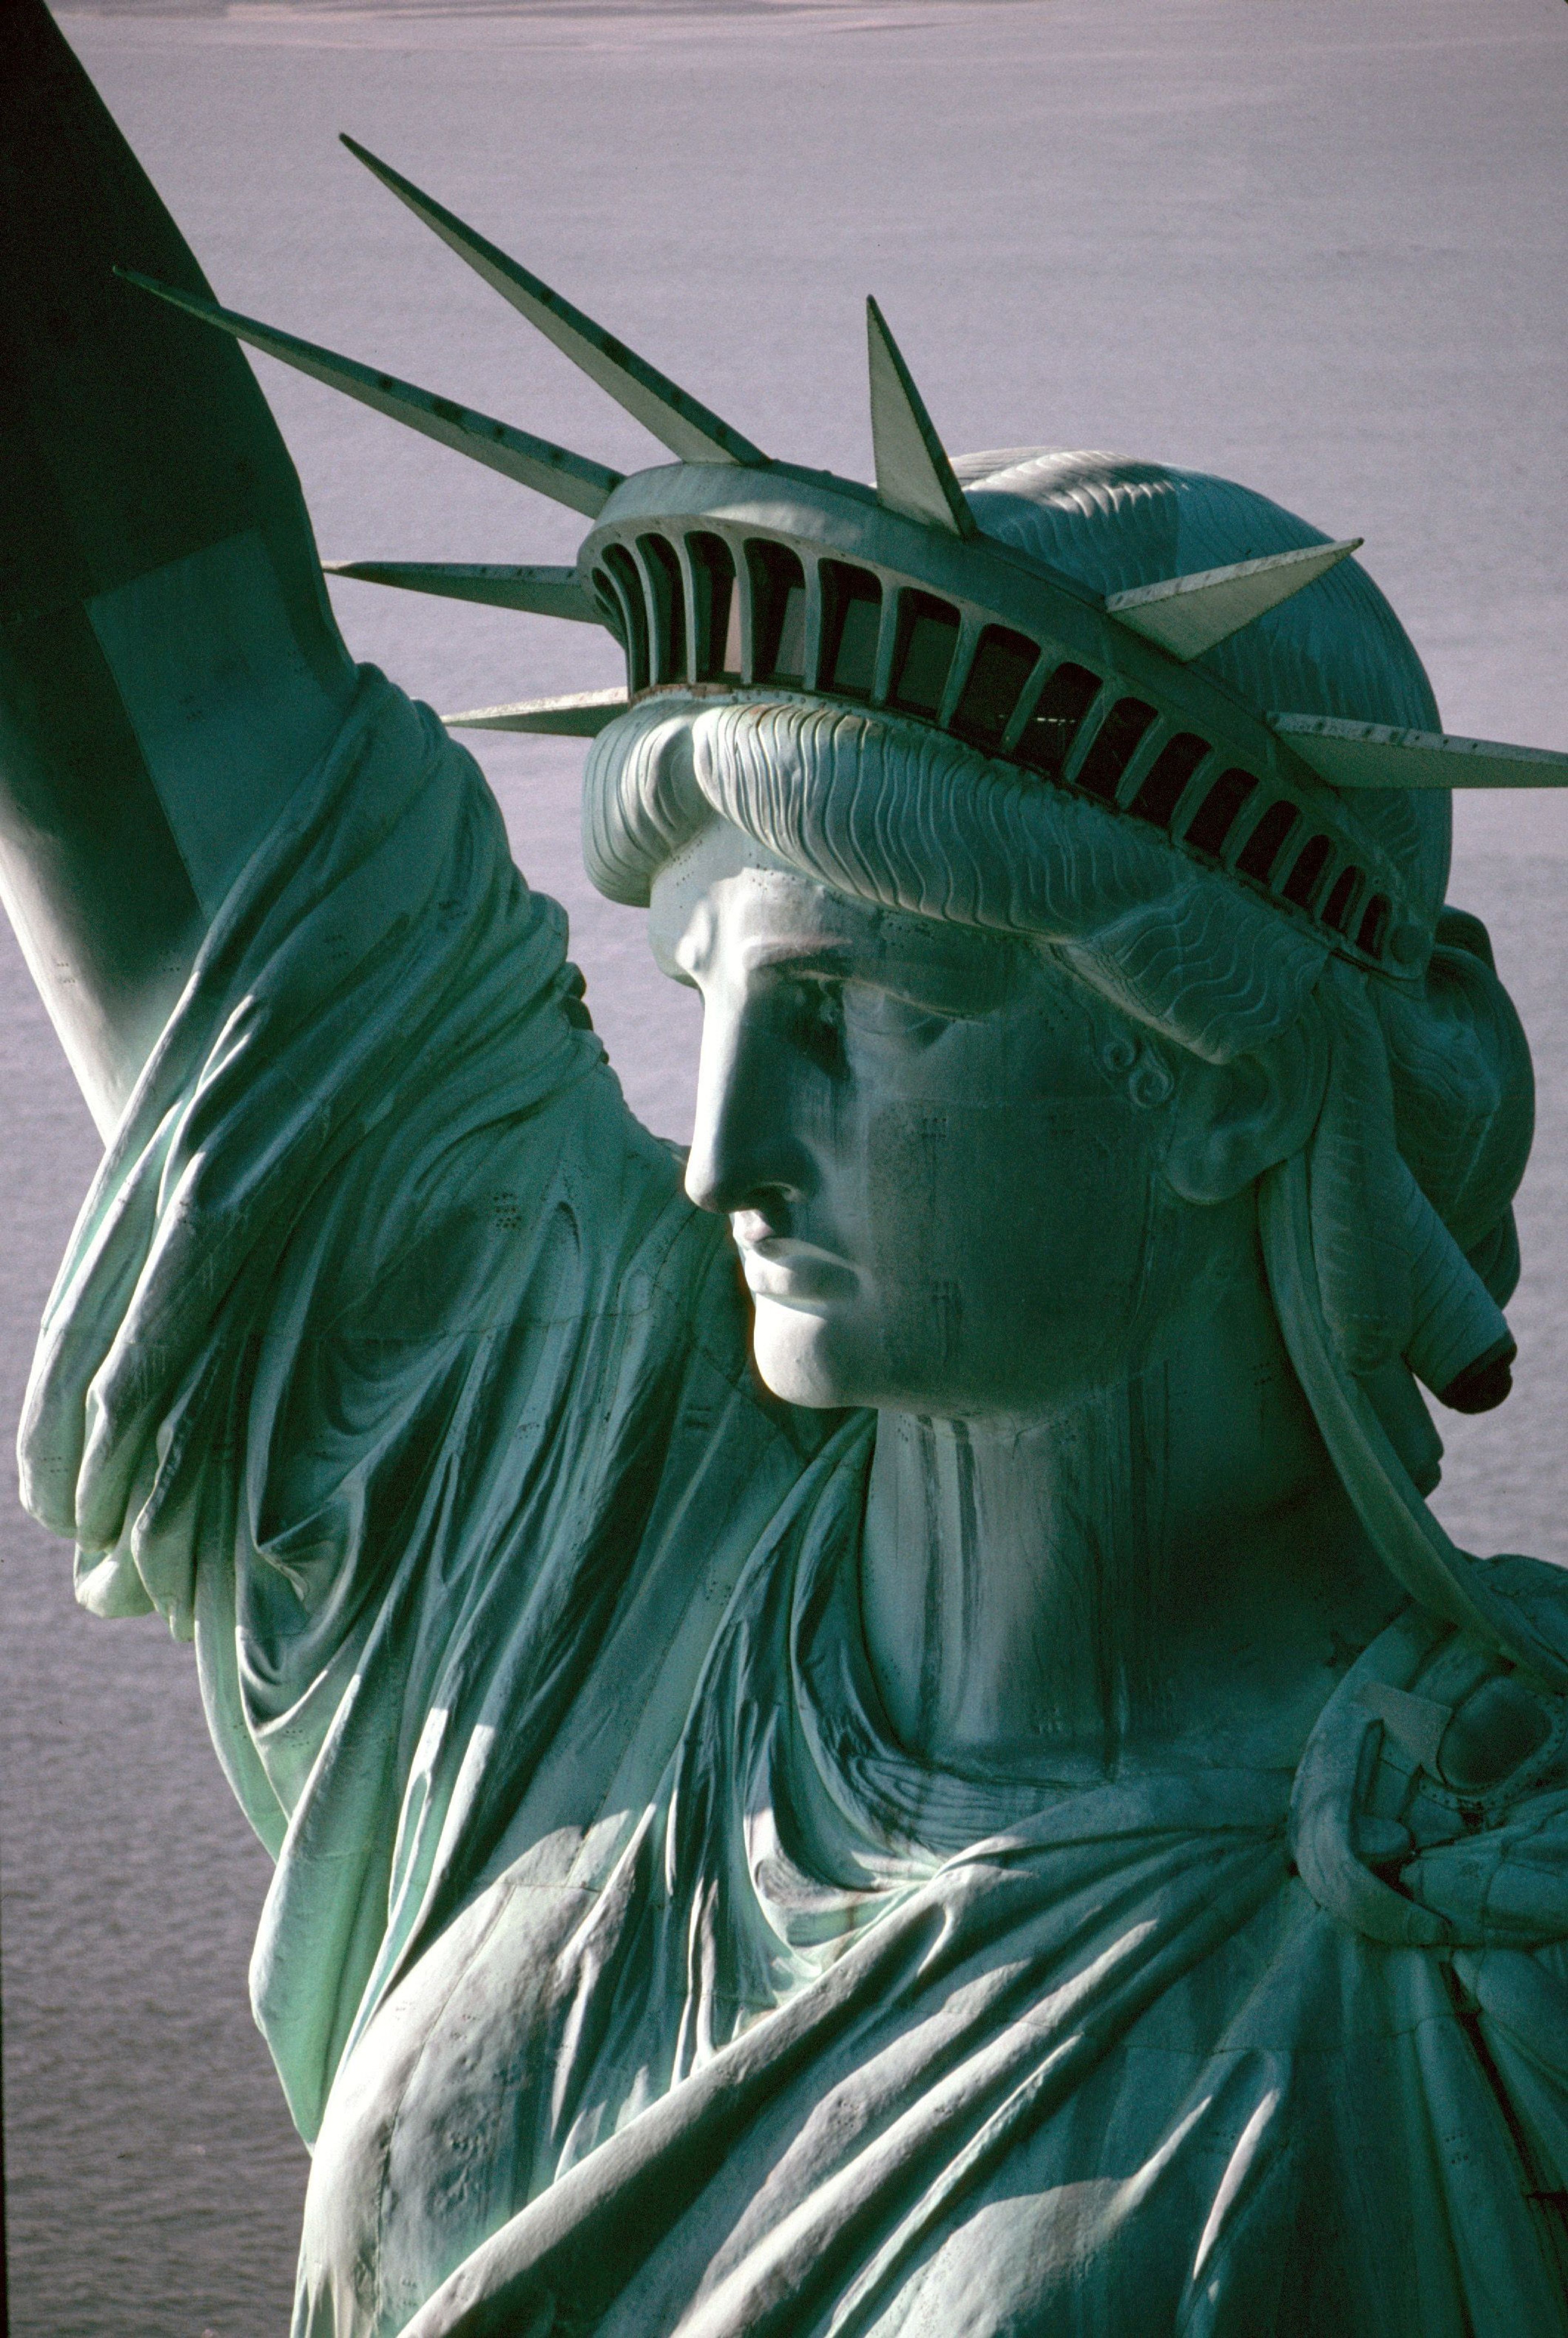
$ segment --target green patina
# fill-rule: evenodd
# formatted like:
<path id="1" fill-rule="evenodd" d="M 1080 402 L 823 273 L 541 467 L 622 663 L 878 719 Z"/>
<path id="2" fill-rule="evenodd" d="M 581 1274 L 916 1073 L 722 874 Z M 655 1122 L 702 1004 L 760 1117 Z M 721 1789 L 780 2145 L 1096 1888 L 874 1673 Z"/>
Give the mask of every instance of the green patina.
<path id="1" fill-rule="evenodd" d="M 1554 1569 L 1457 1551 L 1426 1507 L 1441 1449 L 1417 1388 L 1473 1410 L 1507 1395 L 1515 1193 L 1532 1133 L 1529 1055 L 1477 921 L 1446 903 L 1452 786 L 1563 783 L 1568 759 L 1444 735 L 1415 650 L 1346 545 L 1228 482 L 1109 457 L 1028 449 L 950 461 L 879 311 L 868 315 L 875 488 L 775 461 L 383 162 L 359 158 L 676 458 L 631 477 L 213 305 L 205 280 L 38 0 L 8 0 L 0 146 L 13 466 L 0 610 L 0 862 L 6 902 L 107 1146 L 44 1323 L 21 1439 L 25 1500 L 77 1548 L 77 1596 L 102 1616 L 161 1612 L 195 1647 L 218 1753 L 277 1870 L 252 1968 L 256 2009 L 314 2163 L 299 2264 L 296 2338 L 1124 2334 L 1568 2332 L 1568 1609 Z M 626 687 L 452 719 L 586 736 L 585 857 L 604 893 L 645 909 L 657 963 L 703 995 L 695 1142 L 682 1166 L 630 1115 L 584 1013 L 559 909 L 520 883 L 480 771 L 442 725 L 342 648 L 292 471 L 235 336 L 574 508 L 592 523 L 573 568 L 342 563 L 342 574 L 603 625 L 625 655 Z"/>

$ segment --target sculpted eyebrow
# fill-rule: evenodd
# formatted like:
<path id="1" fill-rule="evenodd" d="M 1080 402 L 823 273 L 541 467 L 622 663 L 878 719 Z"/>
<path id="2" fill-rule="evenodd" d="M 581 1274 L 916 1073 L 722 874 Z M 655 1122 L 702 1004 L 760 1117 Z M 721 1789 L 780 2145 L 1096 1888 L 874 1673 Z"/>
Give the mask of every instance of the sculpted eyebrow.
<path id="1" fill-rule="evenodd" d="M 1001 983 L 976 983 L 975 968 L 945 958 L 936 960 L 893 947 L 877 951 L 845 941 L 805 937 L 799 941 L 760 944 L 747 956 L 750 972 L 821 977 L 838 982 L 859 984 L 953 1019 L 975 1019 L 1000 1003 Z"/>
<path id="2" fill-rule="evenodd" d="M 864 976 L 865 959 L 849 942 L 810 938 L 802 940 L 760 943 L 746 953 L 748 968 L 752 970 L 785 970 L 824 973 L 839 979 Z"/>

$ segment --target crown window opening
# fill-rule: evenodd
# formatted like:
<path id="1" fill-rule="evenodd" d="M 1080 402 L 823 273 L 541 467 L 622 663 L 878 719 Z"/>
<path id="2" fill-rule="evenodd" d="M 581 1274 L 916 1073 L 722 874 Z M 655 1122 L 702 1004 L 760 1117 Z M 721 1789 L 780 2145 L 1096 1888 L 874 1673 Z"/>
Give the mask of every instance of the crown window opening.
<path id="1" fill-rule="evenodd" d="M 593 572 L 591 585 L 594 603 L 605 625 L 624 651 L 626 641 L 626 624 L 619 596 L 607 573 L 600 567 Z"/>
<path id="2" fill-rule="evenodd" d="M 648 584 L 652 625 L 651 664 L 660 683 L 680 683 L 688 679 L 686 647 L 686 612 L 684 584 L 679 561 L 672 545 L 662 535 L 648 535 L 637 539 Z"/>
<path id="3" fill-rule="evenodd" d="M 629 696 L 648 689 L 650 675 L 646 600 L 636 565 L 624 546 L 617 544 L 608 546 L 604 555 L 605 566 L 616 592 L 623 613 L 623 638 L 627 662 Z"/>
<path id="4" fill-rule="evenodd" d="M 897 629 L 889 702 L 896 710 L 935 720 L 942 703 L 962 627 L 958 609 L 923 592 L 906 589 L 900 594 Z"/>
<path id="5" fill-rule="evenodd" d="M 1024 687 L 1040 660 L 1039 645 L 1024 636 L 1001 626 L 990 625 L 983 630 L 949 727 L 957 736 L 988 752 L 999 747 Z"/>
<path id="6" fill-rule="evenodd" d="M 1194 850 L 1218 860 L 1241 810 L 1259 783 L 1252 775 L 1234 766 L 1222 771 L 1209 790 L 1187 828 L 1183 841 Z"/>
<path id="7" fill-rule="evenodd" d="M 1387 897 L 1377 893 L 1370 899 L 1363 914 L 1357 938 L 1357 948 L 1373 958 L 1381 958 L 1387 938 L 1391 914 L 1391 906 Z"/>
<path id="8" fill-rule="evenodd" d="M 1132 698 L 1124 698 L 1112 704 L 1102 722 L 1075 775 L 1075 784 L 1107 801 L 1114 801 L 1120 780 L 1156 717 L 1155 708 Z"/>
<path id="9" fill-rule="evenodd" d="M 699 681 L 740 683 L 743 673 L 741 596 L 738 588 L 734 558 L 729 545 L 718 535 L 699 533 L 685 539 L 693 584 L 693 677 Z"/>
<path id="10" fill-rule="evenodd" d="M 838 559 L 821 559 L 808 575 L 799 554 L 773 539 L 750 539 L 739 548 L 711 531 L 672 539 L 652 533 L 605 547 L 588 581 L 604 620 L 625 650 L 629 694 L 685 681 L 782 684 L 887 704 L 895 711 L 938 722 L 985 752 L 1000 753 L 1044 778 L 1064 782 L 1099 702 L 1106 708 L 1088 736 L 1071 783 L 1114 808 L 1123 789 L 1132 800 L 1120 808 L 1273 892 L 1374 960 L 1383 956 L 1393 910 L 1385 895 L 1365 896 L 1365 869 L 1340 865 L 1334 838 L 1318 830 L 1290 855 L 1302 827 L 1300 805 L 1269 791 L 1264 801 L 1255 775 L 1232 766 L 1207 784 L 1198 775 L 1214 754 L 1212 742 L 1185 731 L 1162 740 L 1141 777 L 1127 778 L 1157 737 L 1158 710 L 1106 688 L 1100 675 L 1069 660 L 1056 664 L 1038 685 L 1043 653 L 1038 643 L 997 623 L 981 624 L 966 674 L 957 663 L 977 623 L 951 604 L 909 584 L 897 588 L 896 612 L 887 610 L 887 586 L 875 572 Z"/>
<path id="11" fill-rule="evenodd" d="M 869 700 L 875 681 L 883 599 L 881 581 L 869 571 L 831 561 L 821 564 L 820 575 L 823 606 L 820 670 L 822 688 L 841 695 Z"/>
<path id="12" fill-rule="evenodd" d="M 1286 841 L 1298 821 L 1296 807 L 1285 800 L 1277 800 L 1263 811 L 1240 851 L 1235 863 L 1238 872 L 1267 885 Z"/>
<path id="13" fill-rule="evenodd" d="M 1358 867 L 1349 866 L 1340 871 L 1321 913 L 1323 922 L 1338 932 L 1346 933 L 1352 902 L 1364 873 Z"/>
<path id="14" fill-rule="evenodd" d="M 786 547 L 765 541 L 752 541 L 745 546 L 753 601 L 753 681 L 775 681 L 798 686 L 804 683 L 806 636 L 806 578 L 800 559 Z"/>
<path id="15" fill-rule="evenodd" d="M 1332 840 L 1320 833 L 1310 838 L 1298 853 L 1282 889 L 1283 898 L 1304 909 L 1311 909 L 1313 897 L 1332 854 Z"/>
<path id="16" fill-rule="evenodd" d="M 1100 676 L 1069 661 L 1057 666 L 1047 680 L 1013 751 L 1016 759 L 1044 776 L 1060 780 L 1078 732 L 1101 688 Z"/>
<path id="17" fill-rule="evenodd" d="M 1197 734 L 1177 733 L 1163 745 L 1144 777 L 1128 808 L 1132 815 L 1168 831 L 1194 772 L 1211 752 L 1210 742 Z"/>

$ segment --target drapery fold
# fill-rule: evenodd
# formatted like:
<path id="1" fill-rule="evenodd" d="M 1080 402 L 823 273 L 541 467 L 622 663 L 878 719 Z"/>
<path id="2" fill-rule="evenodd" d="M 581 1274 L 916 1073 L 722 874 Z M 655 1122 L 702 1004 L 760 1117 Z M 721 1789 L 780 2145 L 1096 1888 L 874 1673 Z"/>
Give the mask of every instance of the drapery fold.
<path id="1" fill-rule="evenodd" d="M 1153 1772 L 1072 1789 L 1042 1776 L 943 1773 L 904 1754 L 880 1708 L 860 1632 L 858 1569 L 870 1419 L 791 1413 L 759 1387 L 725 1230 L 687 1204 L 674 1157 L 630 1117 L 584 1015 L 559 910 L 522 884 L 477 770 L 430 717 L 368 672 L 348 726 L 227 900 L 86 1203 L 46 1314 L 22 1437 L 28 1501 L 79 1546 L 79 1594 L 102 1615 L 160 1610 L 195 1649 L 219 1756 L 277 1865 L 252 1966 L 253 1999 L 314 2164 L 301 2255 L 296 2338 L 447 2338 L 595 2332 L 597 2338 L 1315 2338 L 1337 2324 L 1376 2338 L 1498 2338 L 1568 2329 L 1561 2199 L 1568 2196 L 1568 1803 L 1563 1703 L 1534 1686 L 1545 1735 L 1529 1762 L 1468 1803 L 1405 1763 L 1364 1691 L 1456 1700 L 1503 1664 L 1437 1622 L 1393 1626 L 1330 1702 L 1298 1773 Z M 1554 1604 L 1554 1577 L 1507 1560 L 1508 1596 Z"/>
<path id="2" fill-rule="evenodd" d="M 197 1646 L 211 1731 L 243 1805 L 279 1863 L 257 1945 L 252 1994 L 300 2127 L 314 2135 L 341 2050 L 423 1924 L 462 1902 L 548 1753 L 559 1776 L 562 1729 L 621 1600 L 641 1589 L 642 1627 L 671 1636 L 692 1596 L 673 1524 L 684 1509 L 700 1543 L 717 1513 L 761 1518 L 791 1480 L 813 1429 L 770 1404 L 752 1378 L 722 1229 L 685 1203 L 673 1155 L 631 1119 L 583 1009 L 559 909 L 522 884 L 478 770 L 436 722 L 368 670 L 346 729 L 226 902 L 83 1210 L 45 1315 L 19 1441 L 25 1498 L 45 1522 L 77 1539 L 79 1596 L 102 1614 L 160 1611 Z M 620 1715 L 603 1714 L 593 1758 L 579 1741 L 572 1803 L 592 1809 L 615 1771 Z"/>

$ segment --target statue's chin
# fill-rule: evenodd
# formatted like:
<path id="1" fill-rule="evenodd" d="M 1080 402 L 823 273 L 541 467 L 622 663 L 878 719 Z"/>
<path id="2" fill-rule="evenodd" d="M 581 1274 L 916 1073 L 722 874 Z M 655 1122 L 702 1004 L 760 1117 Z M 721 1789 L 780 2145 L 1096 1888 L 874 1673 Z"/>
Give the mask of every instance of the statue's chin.
<path id="1" fill-rule="evenodd" d="M 876 1400 L 865 1385 L 865 1374 L 856 1372 L 852 1351 L 854 1343 L 828 1309 L 817 1311 L 759 1297 L 755 1302 L 753 1351 L 757 1369 L 766 1386 L 784 1401 L 808 1409 L 839 1410 Z"/>

